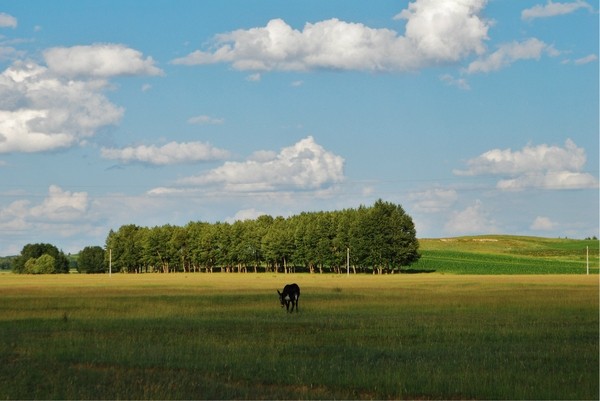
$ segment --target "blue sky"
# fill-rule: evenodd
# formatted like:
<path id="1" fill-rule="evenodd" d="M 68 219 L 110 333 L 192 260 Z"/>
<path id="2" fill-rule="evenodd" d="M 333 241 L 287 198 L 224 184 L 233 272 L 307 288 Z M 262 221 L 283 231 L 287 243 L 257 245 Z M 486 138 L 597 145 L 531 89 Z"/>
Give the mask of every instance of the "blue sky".
<path id="1" fill-rule="evenodd" d="M 598 3 L 579 0 L 562 1 L 530 0 L 299 1 L 8 1 L 0 0 L 0 255 L 17 254 L 26 243 L 49 242 L 70 253 L 89 245 L 103 245 L 109 230 L 131 223 L 147 226 L 255 218 L 262 214 L 289 216 L 304 211 L 331 210 L 369 205 L 379 198 L 401 204 L 414 219 L 419 238 L 499 233 L 578 238 L 597 235 L 599 230 Z"/>

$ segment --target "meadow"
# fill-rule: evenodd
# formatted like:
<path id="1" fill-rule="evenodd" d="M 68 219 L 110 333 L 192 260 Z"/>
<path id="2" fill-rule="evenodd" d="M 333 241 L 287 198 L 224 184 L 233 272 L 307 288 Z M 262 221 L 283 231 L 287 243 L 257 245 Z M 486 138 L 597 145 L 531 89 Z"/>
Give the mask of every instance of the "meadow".
<path id="1" fill-rule="evenodd" d="M 451 275 L 447 274 L 345 275 L 244 273 L 176 274 L 51 275 L 38 277 L 0 274 L 0 399 L 481 399 L 599 399 L 599 325 L 598 302 L 598 275 Z M 300 313 L 288 314 L 278 306 L 276 289 L 295 281 L 301 286 Z"/>

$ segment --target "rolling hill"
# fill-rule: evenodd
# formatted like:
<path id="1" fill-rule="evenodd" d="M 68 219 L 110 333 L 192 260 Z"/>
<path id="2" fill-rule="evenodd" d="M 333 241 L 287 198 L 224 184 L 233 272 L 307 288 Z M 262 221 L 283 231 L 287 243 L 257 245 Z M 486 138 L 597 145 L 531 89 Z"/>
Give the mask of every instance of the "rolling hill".
<path id="1" fill-rule="evenodd" d="M 414 271 L 462 274 L 586 274 L 587 270 L 586 255 L 586 247 L 589 252 L 589 266 L 590 274 L 598 274 L 599 268 L 599 240 L 580 240 L 504 235 L 487 235 L 485 236 L 471 236 L 435 239 L 419 239 L 422 258 L 410 267 L 409 271 Z"/>

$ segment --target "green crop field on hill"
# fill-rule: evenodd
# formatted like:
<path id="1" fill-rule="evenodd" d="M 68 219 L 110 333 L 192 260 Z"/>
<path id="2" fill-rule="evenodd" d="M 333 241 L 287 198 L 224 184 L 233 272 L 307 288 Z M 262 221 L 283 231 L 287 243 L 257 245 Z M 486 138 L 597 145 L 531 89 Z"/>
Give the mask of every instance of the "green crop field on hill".
<path id="1" fill-rule="evenodd" d="M 0 274 L 0 399 L 480 399 L 598 399 L 599 352 L 598 275 L 486 275 L 418 274 L 366 275 L 239 273 L 177 274 L 52 275 L 31 276 Z M 288 314 L 279 307 L 276 290 L 293 281 L 301 286 L 300 313 Z"/>
<path id="2" fill-rule="evenodd" d="M 599 240 L 578 240 L 498 235 L 490 236 L 462 237 L 439 239 L 423 239 L 419 240 L 422 255 L 421 259 L 409 268 L 414 271 L 465 274 L 586 274 L 588 258 L 590 274 L 599 274 Z"/>

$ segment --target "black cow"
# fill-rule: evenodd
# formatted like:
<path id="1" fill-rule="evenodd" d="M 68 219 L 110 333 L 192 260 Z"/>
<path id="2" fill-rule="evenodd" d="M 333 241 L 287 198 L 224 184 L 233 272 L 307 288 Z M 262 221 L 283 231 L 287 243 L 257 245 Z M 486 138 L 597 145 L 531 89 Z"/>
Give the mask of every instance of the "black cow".
<path id="1" fill-rule="evenodd" d="M 298 302 L 300 294 L 300 289 L 298 285 L 294 283 L 295 284 L 289 284 L 284 287 L 283 292 L 278 291 L 281 307 L 285 306 L 287 311 L 292 313 L 295 305 L 296 311 L 298 313 Z M 291 302 L 292 307 L 291 312 L 289 308 Z"/>

